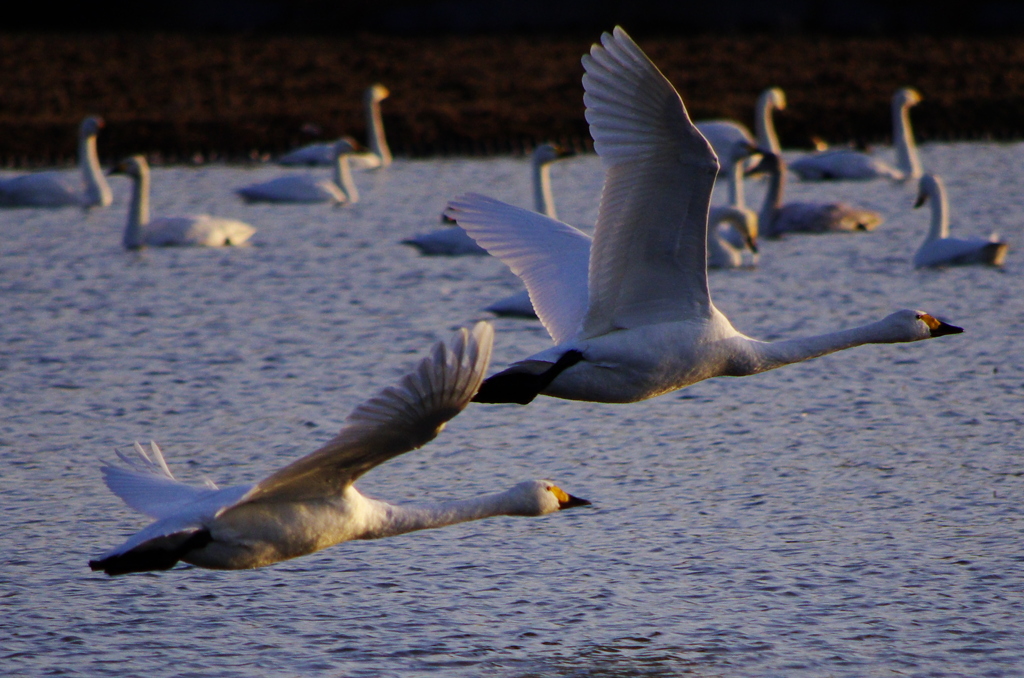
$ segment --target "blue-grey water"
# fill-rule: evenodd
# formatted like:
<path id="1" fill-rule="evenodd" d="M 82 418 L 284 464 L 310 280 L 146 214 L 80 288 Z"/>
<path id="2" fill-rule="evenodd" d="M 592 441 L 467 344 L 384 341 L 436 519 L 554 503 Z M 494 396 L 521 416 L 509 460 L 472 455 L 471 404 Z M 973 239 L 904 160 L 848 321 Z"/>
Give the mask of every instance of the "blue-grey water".
<path id="1" fill-rule="evenodd" d="M 882 182 L 790 186 L 793 197 L 842 198 L 884 211 L 888 220 L 874 234 L 794 237 L 762 244 L 759 268 L 711 273 L 713 299 L 739 330 L 764 340 L 793 337 L 861 324 L 903 307 L 920 308 L 965 328 L 964 334 L 908 345 L 862 347 L 755 377 L 713 380 L 641 404 L 607 405 L 539 399 L 528 407 L 472 405 L 432 444 L 378 468 L 358 482 L 363 493 L 396 502 L 474 496 L 530 478 L 549 478 L 595 505 L 537 519 L 499 518 L 377 541 L 342 544 L 308 557 L 253 571 L 217 572 L 182 566 L 169 572 L 112 578 L 90 571 L 86 563 L 146 523 L 104 488 L 98 467 L 135 440 L 157 440 L 180 479 L 251 482 L 331 438 L 351 408 L 407 370 L 433 342 L 488 314 L 478 309 L 520 288 L 496 259 L 422 257 L 397 241 L 434 228 L 447 198 L 470 189 L 529 206 L 528 162 L 523 159 L 399 161 L 387 171 L 357 174 L 363 201 L 352 207 L 242 205 L 229 188 L 282 172 L 278 168 L 184 167 L 153 170 L 153 214 L 207 213 L 244 219 L 259 229 L 250 247 L 234 249 L 153 249 L 137 255 L 120 249 L 128 184 L 115 183 L 116 204 L 108 210 L 7 210 L 0 217 L 0 672 L 13 675 L 278 676 L 997 676 L 1024 675 L 1024 441 L 1024 194 L 1024 145 L 926 144 L 922 161 L 949 186 L 954 235 L 985 235 L 997 229 L 1012 245 L 1005 269 L 973 268 L 914 271 L 909 260 L 927 230 L 928 210 L 911 210 L 916 189 Z M 596 156 L 581 156 L 553 168 L 556 202 L 564 220 L 585 226 L 594 222 L 602 175 Z M 495 367 L 550 345 L 537 321 L 496 319 Z M 758 204 L 763 185 L 751 183 L 747 197 Z"/>

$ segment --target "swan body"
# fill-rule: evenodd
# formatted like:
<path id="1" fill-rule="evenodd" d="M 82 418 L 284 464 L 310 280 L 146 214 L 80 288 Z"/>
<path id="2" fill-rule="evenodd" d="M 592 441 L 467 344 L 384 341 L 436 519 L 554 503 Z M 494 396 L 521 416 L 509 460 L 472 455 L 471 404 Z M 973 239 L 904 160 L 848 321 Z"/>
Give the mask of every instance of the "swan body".
<path id="1" fill-rule="evenodd" d="M 313 203 L 326 202 L 341 204 L 358 202 L 359 196 L 351 172 L 349 157 L 357 145 L 352 139 L 343 139 L 333 143 L 334 163 L 334 174 L 332 180 L 305 174 L 284 176 L 239 188 L 235 192 L 247 202 L 302 203 Z"/>
<path id="2" fill-rule="evenodd" d="M 240 221 L 203 215 L 149 219 L 150 171 L 147 161 L 142 155 L 129 158 L 121 163 L 111 173 L 128 175 L 133 180 L 133 189 L 123 241 L 124 246 L 131 251 L 147 246 L 207 246 L 216 247 L 230 245 L 242 245 L 256 232 L 253 227 Z"/>
<path id="3" fill-rule="evenodd" d="M 87 118 L 80 124 L 78 140 L 78 157 L 84 188 L 65 173 L 51 172 L 41 172 L 0 180 L 0 207 L 57 207 L 74 206 L 87 207 L 100 206 L 105 207 L 112 204 L 112 193 L 100 167 L 96 143 L 98 132 L 105 125 L 101 117 L 93 116 Z"/>
<path id="4" fill-rule="evenodd" d="M 802 156 L 790 164 L 790 169 L 806 181 L 830 180 L 867 180 L 881 178 L 899 181 L 921 178 L 922 170 L 909 118 L 909 109 L 921 101 L 920 93 L 911 88 L 902 88 L 893 95 L 891 103 L 894 142 L 897 158 L 897 167 L 893 167 L 871 155 L 847 148 L 831 149 Z"/>
<path id="5" fill-rule="evenodd" d="M 536 312 L 556 344 L 486 379 L 475 401 L 528 403 L 538 394 L 576 400 L 635 403 L 712 377 L 750 375 L 862 344 L 915 341 L 962 331 L 920 311 L 902 310 L 870 325 L 799 339 L 764 343 L 740 334 L 710 300 L 706 269 L 708 209 L 718 164 L 712 148 L 693 125 L 676 90 L 620 27 L 583 57 L 586 116 L 606 175 L 594 240 L 567 224 L 472 193 L 450 203 L 448 213 L 493 255 L 502 259 L 526 284 Z"/>
<path id="6" fill-rule="evenodd" d="M 785 160 L 775 154 L 765 153 L 755 171 L 769 174 L 769 184 L 759 216 L 760 231 L 770 237 L 777 237 L 789 232 L 811 233 L 872 231 L 884 221 L 878 212 L 854 207 L 846 203 L 809 203 L 805 202 L 783 203 L 783 198 L 787 173 Z"/>
<path id="7" fill-rule="evenodd" d="M 1009 245 L 1000 241 L 994 232 L 988 239 L 978 238 L 949 238 L 948 201 L 942 179 L 936 175 L 926 174 L 919 180 L 919 194 L 914 207 L 920 207 L 927 201 L 931 206 L 931 225 L 925 240 L 915 254 L 913 261 L 915 267 L 928 267 L 981 264 L 994 265 L 1003 265 Z"/>
<path id="8" fill-rule="evenodd" d="M 535 149 L 531 157 L 531 178 L 536 211 L 552 218 L 557 218 L 556 210 L 551 187 L 550 164 L 574 154 L 570 151 L 554 144 L 542 144 Z M 401 242 L 414 247 L 425 255 L 445 255 L 449 256 L 482 255 L 487 254 L 464 230 L 456 226 L 417 235 Z M 455 223 L 443 215 L 442 222 Z"/>
<path id="9" fill-rule="evenodd" d="M 786 99 L 783 91 L 776 86 L 765 90 L 760 94 L 755 105 L 755 119 L 756 139 L 745 125 L 731 120 L 713 120 L 696 123 L 696 127 L 711 145 L 719 159 L 726 159 L 732 147 L 739 143 L 744 143 L 766 149 L 778 154 L 781 150 L 773 120 L 773 111 L 786 109 Z M 722 170 L 728 170 L 732 164 L 722 161 Z"/>
<path id="10" fill-rule="evenodd" d="M 367 145 L 370 150 L 366 152 L 355 152 L 350 155 L 351 167 L 359 169 L 373 169 L 391 166 L 393 158 L 387 143 L 383 125 L 380 103 L 390 95 L 389 89 L 380 84 L 375 84 L 368 88 L 364 94 L 364 104 L 366 109 L 367 127 Z M 286 166 L 332 166 L 334 162 L 334 146 L 336 142 L 320 142 L 301 147 L 290 152 L 278 159 L 278 164 Z"/>
<path id="11" fill-rule="evenodd" d="M 422 506 L 397 506 L 363 496 L 352 483 L 374 466 L 430 442 L 470 401 L 487 371 L 494 332 L 487 323 L 480 323 L 470 332 L 462 329 L 448 345 L 441 343 L 395 386 L 384 390 L 354 410 L 339 434 L 320 449 L 284 467 L 255 484 L 225 488 L 188 486 L 174 479 L 158 447 L 152 443 L 149 453 L 136 442 L 136 456 L 120 455 L 128 467 L 104 466 L 105 484 L 128 505 L 156 521 L 89 565 L 110 575 L 171 568 L 178 560 L 212 569 L 250 569 L 311 553 L 352 539 L 373 539 L 498 515 L 537 516 L 590 503 L 567 494 L 549 481 L 526 481 L 506 491 L 469 500 L 440 502 Z"/>

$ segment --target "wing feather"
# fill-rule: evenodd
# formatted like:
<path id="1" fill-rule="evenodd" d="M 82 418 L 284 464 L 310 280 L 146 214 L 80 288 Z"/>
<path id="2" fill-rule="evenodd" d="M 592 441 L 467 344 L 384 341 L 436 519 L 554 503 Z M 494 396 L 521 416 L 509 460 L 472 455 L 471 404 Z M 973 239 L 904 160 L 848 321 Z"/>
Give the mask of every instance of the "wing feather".
<path id="1" fill-rule="evenodd" d="M 102 466 L 104 480 L 109 489 L 133 509 L 158 520 L 177 514 L 183 507 L 195 503 L 217 491 L 217 487 L 210 482 L 207 487 L 196 487 L 180 482 L 174 477 L 166 463 L 160 449 L 155 442 L 151 442 L 149 453 L 137 441 L 134 445 L 135 457 L 117 451 L 118 456 L 129 468 L 125 468 L 109 465 Z"/>

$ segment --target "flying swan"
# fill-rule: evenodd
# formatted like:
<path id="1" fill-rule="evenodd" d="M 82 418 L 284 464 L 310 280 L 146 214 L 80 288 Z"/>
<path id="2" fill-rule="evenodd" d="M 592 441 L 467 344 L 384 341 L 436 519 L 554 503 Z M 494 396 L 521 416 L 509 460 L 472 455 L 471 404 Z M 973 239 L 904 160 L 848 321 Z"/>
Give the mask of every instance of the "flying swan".
<path id="1" fill-rule="evenodd" d="M 390 166 L 393 159 L 385 137 L 380 103 L 390 95 L 389 89 L 380 84 L 374 84 L 365 91 L 364 95 L 367 123 L 367 146 L 371 149 L 367 152 L 353 153 L 350 157 L 352 167 L 359 169 L 373 169 Z M 278 159 L 278 164 L 286 166 L 308 165 L 319 166 L 330 166 L 334 164 L 334 142 L 323 142 L 308 145 L 292 151 Z"/>
<path id="2" fill-rule="evenodd" d="M 919 208 L 927 202 L 931 203 L 931 223 L 929 231 L 924 241 L 914 256 L 913 261 L 915 267 L 933 267 L 955 265 L 985 264 L 998 266 L 1003 264 L 1009 245 L 998 240 L 998 235 L 994 233 L 987 239 L 974 237 L 969 239 L 949 238 L 948 214 L 949 208 L 944 185 L 940 177 L 926 173 L 919 181 L 919 194 L 914 207 Z"/>
<path id="3" fill-rule="evenodd" d="M 352 177 L 349 157 L 358 146 L 354 139 L 344 138 L 332 144 L 333 152 L 334 171 L 332 179 L 320 178 L 307 174 L 299 174 L 287 175 L 239 188 L 234 191 L 247 202 L 298 203 L 312 203 L 329 202 L 337 204 L 350 204 L 358 202 L 359 195 Z"/>
<path id="4" fill-rule="evenodd" d="M 0 207 L 54 207 L 77 206 L 86 207 L 99 206 L 106 207 L 112 204 L 112 193 L 105 179 L 99 162 L 96 143 L 98 132 L 104 125 L 103 119 L 97 116 L 86 117 L 80 126 L 78 140 L 78 157 L 84 188 L 64 173 L 52 172 L 39 172 L 0 180 Z"/>
<path id="5" fill-rule="evenodd" d="M 761 343 L 738 332 L 710 300 L 706 268 L 708 208 L 718 163 L 710 146 L 693 125 L 675 89 L 620 27 L 583 57 L 586 115 L 597 150 L 607 169 L 594 240 L 567 224 L 481 196 L 469 194 L 450 203 L 449 213 L 490 253 L 500 258 L 526 283 L 535 309 L 556 345 L 517 363 L 485 381 L 475 401 L 529 403 L 538 393 L 568 399 L 607 402 L 634 402 L 660 395 L 712 377 L 750 375 L 866 343 L 910 342 L 963 331 L 920 311 L 902 310 L 869 325 L 801 339 Z"/>
<path id="6" fill-rule="evenodd" d="M 220 489 L 182 484 L 173 477 L 158 447 L 152 443 L 149 454 L 136 442 L 136 458 L 118 453 L 128 467 L 104 466 L 104 482 L 128 505 L 156 521 L 95 561 L 89 567 L 114 575 L 171 568 L 179 561 L 211 569 L 251 569 L 311 553 L 344 541 L 380 538 L 499 515 L 538 516 L 589 503 L 544 480 L 522 482 L 507 491 L 466 500 L 439 502 L 414 506 L 397 506 L 363 496 L 352 483 L 376 465 L 428 443 L 471 401 L 485 374 L 491 353 L 493 330 L 488 323 L 478 323 L 471 333 L 462 328 L 448 345 L 439 342 L 421 363 L 398 383 L 354 409 L 340 433 L 320 449 L 284 467 L 255 484 Z"/>
<path id="7" fill-rule="evenodd" d="M 123 174 L 132 179 L 133 187 L 127 222 L 123 237 L 123 244 L 126 249 L 135 250 L 148 246 L 206 246 L 217 247 L 229 245 L 242 245 L 256 232 L 253 227 L 240 221 L 203 215 L 176 217 L 165 217 L 149 220 L 150 170 L 146 159 L 139 154 L 124 160 L 112 170 L 110 174 Z"/>

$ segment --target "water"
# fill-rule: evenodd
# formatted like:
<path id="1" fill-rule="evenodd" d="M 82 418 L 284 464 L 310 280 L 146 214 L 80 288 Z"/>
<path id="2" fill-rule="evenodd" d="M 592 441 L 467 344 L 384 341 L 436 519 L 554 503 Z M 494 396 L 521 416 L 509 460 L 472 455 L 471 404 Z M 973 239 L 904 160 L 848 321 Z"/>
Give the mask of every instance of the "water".
<path id="1" fill-rule="evenodd" d="M 955 234 L 1001 233 L 1012 245 L 1005 271 L 980 268 L 914 271 L 909 260 L 927 228 L 928 210 L 911 211 L 915 190 L 881 182 L 791 186 L 792 197 L 840 197 L 882 210 L 889 220 L 875 233 L 765 241 L 759 269 L 711 273 L 714 300 L 742 332 L 770 340 L 857 325 L 902 307 L 920 308 L 966 328 L 965 334 L 910 345 L 862 347 L 755 377 L 713 380 L 642 404 L 603 405 L 540 399 L 528 407 L 473 405 L 428 447 L 387 463 L 358 482 L 363 493 L 398 502 L 474 495 L 503 489 L 525 478 L 549 478 L 596 505 L 538 519 L 500 518 L 373 542 L 350 543 L 257 571 L 216 572 L 190 568 L 114 579 L 88 571 L 87 562 L 146 523 L 103 487 L 98 466 L 134 440 L 157 439 L 180 478 L 226 484 L 252 481 L 332 437 L 351 408 L 407 370 L 432 342 L 486 315 L 479 308 L 518 289 L 517 280 L 494 259 L 423 258 L 397 241 L 434 227 L 448 197 L 473 189 L 525 206 L 531 205 L 525 159 L 398 161 L 389 171 L 356 176 L 364 201 L 350 208 L 241 205 L 228 190 L 282 170 L 214 167 L 154 169 L 154 215 L 203 211 L 246 220 L 258 228 L 252 247 L 232 250 L 156 249 L 137 255 L 119 249 L 128 185 L 117 183 L 115 207 L 97 212 L 16 210 L 0 213 L 0 551 L 0 667 L 18 675 L 277 676 L 659 676 L 1024 675 L 1021 422 L 1024 417 L 1024 267 L 1020 145 L 925 145 L 923 164 L 947 179 Z M 557 208 L 570 223 L 593 224 L 602 175 L 597 157 L 584 155 L 553 168 Z M 536 321 L 497 320 L 496 367 L 545 347 L 550 340 Z"/>

